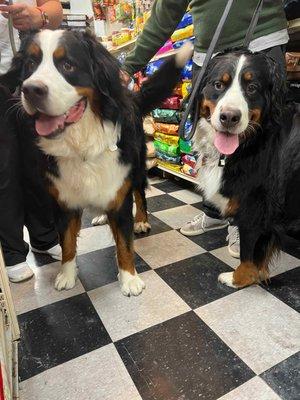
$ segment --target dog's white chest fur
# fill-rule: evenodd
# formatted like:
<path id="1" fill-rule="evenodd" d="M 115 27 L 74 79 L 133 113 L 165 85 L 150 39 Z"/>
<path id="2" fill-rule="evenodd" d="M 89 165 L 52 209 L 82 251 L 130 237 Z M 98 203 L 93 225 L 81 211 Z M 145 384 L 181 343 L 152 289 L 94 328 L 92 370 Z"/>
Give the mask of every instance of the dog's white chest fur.
<path id="1" fill-rule="evenodd" d="M 228 199 L 220 194 L 220 190 L 222 186 L 223 174 L 223 168 L 219 166 L 219 162 L 220 154 L 213 144 L 213 139 L 214 131 L 210 124 L 203 118 L 200 119 L 196 130 L 194 140 L 194 148 L 199 155 L 197 168 L 199 169 L 197 180 L 200 188 L 204 193 L 205 199 L 212 203 L 224 214 L 228 203 Z M 202 165 L 203 158 L 205 158 L 205 165 Z"/>
<path id="2" fill-rule="evenodd" d="M 59 192 L 59 200 L 64 203 L 70 208 L 85 208 L 89 207 L 104 211 L 108 205 L 115 197 L 117 192 L 123 184 L 125 179 L 128 175 L 129 167 L 119 162 L 119 151 L 116 146 L 117 141 L 120 133 L 120 126 L 115 126 L 109 122 L 104 122 L 103 127 L 90 110 L 86 110 L 81 120 L 77 123 L 68 127 L 63 134 L 53 139 L 48 139 L 42 138 L 40 141 L 40 146 L 45 153 L 56 157 L 59 171 L 59 177 L 51 177 L 52 181 Z"/>

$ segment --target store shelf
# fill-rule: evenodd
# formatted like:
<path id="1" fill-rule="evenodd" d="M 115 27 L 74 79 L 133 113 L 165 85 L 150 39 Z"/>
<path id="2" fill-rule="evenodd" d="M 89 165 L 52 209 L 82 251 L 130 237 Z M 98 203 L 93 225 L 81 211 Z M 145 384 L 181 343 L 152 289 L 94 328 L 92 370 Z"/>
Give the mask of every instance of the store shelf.
<path id="1" fill-rule="evenodd" d="M 197 184 L 197 180 L 194 178 L 187 175 L 183 173 L 177 172 L 173 170 L 169 169 L 168 168 L 158 164 L 156 167 L 161 170 L 171 174 L 187 181 L 191 182 L 195 184 Z"/>
<path id="2" fill-rule="evenodd" d="M 137 38 L 135 38 L 121 45 L 117 46 L 112 46 L 106 49 L 113 54 L 125 49 L 131 45 L 135 44 Z"/>

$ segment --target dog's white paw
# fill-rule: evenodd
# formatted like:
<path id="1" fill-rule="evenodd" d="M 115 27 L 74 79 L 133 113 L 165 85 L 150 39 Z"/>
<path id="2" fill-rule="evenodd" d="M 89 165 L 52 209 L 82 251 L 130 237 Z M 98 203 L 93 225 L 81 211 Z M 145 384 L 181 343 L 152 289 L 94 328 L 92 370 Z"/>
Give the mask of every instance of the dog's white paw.
<path id="1" fill-rule="evenodd" d="M 218 276 L 218 280 L 219 282 L 228 286 L 236 289 L 238 288 L 233 282 L 233 272 L 227 272 L 223 273 Z"/>
<path id="2" fill-rule="evenodd" d="M 137 233 L 146 233 L 150 231 L 151 227 L 151 226 L 147 221 L 145 222 L 141 222 L 143 221 L 134 223 L 134 232 Z"/>
<path id="3" fill-rule="evenodd" d="M 120 284 L 122 294 L 126 296 L 138 296 L 145 288 L 145 284 L 142 280 L 137 274 L 133 275 L 132 275 L 126 271 L 124 271 L 120 270 L 118 277 Z"/>
<path id="4" fill-rule="evenodd" d="M 75 286 L 76 282 L 77 274 L 77 270 L 75 262 L 75 259 L 71 261 L 66 263 L 62 266 L 62 270 L 57 276 L 55 282 L 55 288 L 59 291 L 63 290 L 63 289 L 67 290 L 71 289 Z"/>

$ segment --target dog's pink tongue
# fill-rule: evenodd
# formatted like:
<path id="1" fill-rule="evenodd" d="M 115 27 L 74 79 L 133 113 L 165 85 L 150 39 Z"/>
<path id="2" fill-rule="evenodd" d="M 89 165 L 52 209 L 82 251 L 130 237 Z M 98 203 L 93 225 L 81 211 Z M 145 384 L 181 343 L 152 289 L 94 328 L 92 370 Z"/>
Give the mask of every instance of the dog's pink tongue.
<path id="1" fill-rule="evenodd" d="M 217 131 L 215 135 L 214 145 L 220 153 L 225 155 L 229 155 L 233 154 L 238 147 L 239 145 L 239 139 L 238 135 L 234 134 L 227 134 L 223 132 L 219 132 Z"/>
<path id="2" fill-rule="evenodd" d="M 48 116 L 44 114 L 40 114 L 39 118 L 36 120 L 35 124 L 37 133 L 41 136 L 47 136 L 59 129 L 63 129 L 64 127 L 65 122 L 66 118 L 65 115 L 53 117 L 54 116 Z"/>

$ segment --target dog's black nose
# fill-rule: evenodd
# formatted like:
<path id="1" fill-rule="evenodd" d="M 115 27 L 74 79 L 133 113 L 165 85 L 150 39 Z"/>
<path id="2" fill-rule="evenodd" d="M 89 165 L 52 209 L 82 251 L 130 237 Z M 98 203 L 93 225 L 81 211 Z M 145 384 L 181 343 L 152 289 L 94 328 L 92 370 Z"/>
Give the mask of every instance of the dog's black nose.
<path id="1" fill-rule="evenodd" d="M 33 102 L 34 103 L 44 100 L 48 93 L 48 86 L 43 83 L 42 81 L 37 80 L 29 82 L 23 84 L 22 91 L 26 99 Z"/>
<path id="2" fill-rule="evenodd" d="M 235 126 L 240 122 L 241 118 L 241 111 L 239 110 L 223 110 L 220 115 L 220 121 L 223 126 L 228 129 L 231 128 L 233 128 Z"/>

